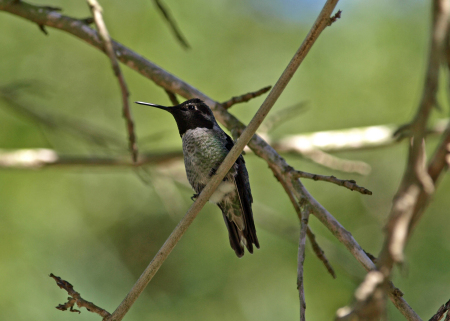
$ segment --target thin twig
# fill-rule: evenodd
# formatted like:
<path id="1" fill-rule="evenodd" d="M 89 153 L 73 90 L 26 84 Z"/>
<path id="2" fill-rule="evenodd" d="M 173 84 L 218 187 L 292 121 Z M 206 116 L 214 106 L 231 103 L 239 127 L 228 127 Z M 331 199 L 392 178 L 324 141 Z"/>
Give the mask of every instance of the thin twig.
<path id="1" fill-rule="evenodd" d="M 123 115 L 126 121 L 129 141 L 129 147 L 132 154 L 132 158 L 134 162 L 137 162 L 138 154 L 137 140 L 134 127 L 135 127 L 130 108 L 128 99 L 129 93 L 125 79 L 118 64 L 115 51 L 114 51 L 112 42 L 102 16 L 102 9 L 96 0 L 87 0 L 100 36 L 101 36 L 105 51 L 110 59 L 114 73 L 118 80 L 122 95 Z"/>
<path id="2" fill-rule="evenodd" d="M 340 10 L 339 10 L 331 17 L 330 18 L 328 24 L 328 26 L 330 26 L 339 19 L 341 18 L 342 11 Z"/>
<path id="3" fill-rule="evenodd" d="M 56 308 L 62 311 L 66 311 L 68 308 L 72 312 L 76 312 L 80 313 L 80 311 L 74 309 L 75 302 L 79 308 L 85 307 L 89 311 L 97 314 L 101 316 L 104 320 L 111 315 L 110 313 L 91 302 L 85 300 L 81 297 L 80 293 L 76 292 L 73 287 L 70 283 L 51 273 L 49 276 L 52 277 L 60 288 L 66 290 L 69 295 L 68 302 L 58 305 Z"/>
<path id="4" fill-rule="evenodd" d="M 309 173 L 292 169 L 291 174 L 293 178 L 304 178 L 311 179 L 316 181 L 320 180 L 321 181 L 325 181 L 344 187 L 353 191 L 357 191 L 362 194 L 373 195 L 371 191 L 363 187 L 358 186 L 354 180 L 342 180 L 337 178 L 333 176 L 327 176 Z"/>
<path id="5" fill-rule="evenodd" d="M 88 156 L 76 156 L 60 154 L 54 150 L 41 148 L 36 149 L 0 150 L 0 168 L 29 169 L 38 169 L 48 167 L 61 167 L 65 168 L 70 167 L 137 167 L 152 164 L 164 164 L 169 161 L 182 159 L 183 155 L 181 151 L 154 153 L 143 153 L 136 164 L 124 156 L 120 157 Z"/>
<path id="6" fill-rule="evenodd" d="M 300 321 L 305 321 L 306 319 L 305 315 L 306 305 L 304 289 L 304 275 L 303 277 L 305 254 L 306 240 L 306 236 L 308 228 L 308 221 L 310 213 L 309 208 L 305 206 L 301 206 L 302 210 L 302 218 L 300 222 L 300 233 L 298 251 L 298 256 L 297 279 L 297 288 L 299 292 L 300 306 Z"/>
<path id="7" fill-rule="evenodd" d="M 240 103 L 247 102 L 252 99 L 262 95 L 263 94 L 269 91 L 272 87 L 273 86 L 268 86 L 254 92 L 250 92 L 240 96 L 233 97 L 229 100 L 222 103 L 221 104 L 224 109 L 228 109 L 234 105 Z"/>
<path id="8" fill-rule="evenodd" d="M 171 102 L 174 106 L 179 104 L 179 102 L 176 95 L 172 92 L 166 89 L 165 90 L 165 91 L 169 98 Z"/>
<path id="9" fill-rule="evenodd" d="M 268 116 L 264 123 L 260 126 L 259 132 L 267 134 L 273 130 L 281 124 L 296 117 L 300 115 L 300 113 L 306 110 L 307 101 L 303 101 L 291 106 L 275 112 L 272 115 Z"/>
<path id="10" fill-rule="evenodd" d="M 314 149 L 316 150 L 311 150 L 300 155 L 305 158 L 310 160 L 317 164 L 327 168 L 347 173 L 354 173 L 362 175 L 368 175 L 371 171 L 371 166 L 365 162 L 356 160 L 352 160 L 344 159 L 329 154 L 319 149 Z"/>
<path id="11" fill-rule="evenodd" d="M 176 22 L 173 18 L 168 9 L 164 6 L 160 0 L 153 0 L 153 1 L 159 10 L 162 15 L 169 25 L 173 33 L 182 46 L 186 49 L 189 49 L 190 47 L 187 41 L 183 35 L 182 35 L 181 31 L 178 27 Z"/>
<path id="12" fill-rule="evenodd" d="M 324 253 L 324 252 L 317 242 L 314 234 L 308 225 L 307 234 L 309 240 L 310 240 L 312 248 L 317 257 L 321 260 L 324 265 L 331 276 L 332 276 L 335 280 L 336 276 L 335 272 Z"/>

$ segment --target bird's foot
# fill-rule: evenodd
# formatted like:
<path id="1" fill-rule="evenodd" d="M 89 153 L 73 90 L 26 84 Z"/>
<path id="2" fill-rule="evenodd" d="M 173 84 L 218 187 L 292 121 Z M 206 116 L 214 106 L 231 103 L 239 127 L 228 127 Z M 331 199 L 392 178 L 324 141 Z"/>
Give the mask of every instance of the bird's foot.
<path id="1" fill-rule="evenodd" d="M 191 200 L 194 201 L 198 198 L 199 194 L 197 193 L 195 194 L 191 197 Z"/>

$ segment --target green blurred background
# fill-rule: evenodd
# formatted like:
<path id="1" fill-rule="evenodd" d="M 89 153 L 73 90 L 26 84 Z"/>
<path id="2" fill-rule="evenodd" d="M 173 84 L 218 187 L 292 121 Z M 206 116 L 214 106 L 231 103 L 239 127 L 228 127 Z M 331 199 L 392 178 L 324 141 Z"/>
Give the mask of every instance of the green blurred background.
<path id="1" fill-rule="evenodd" d="M 138 172 L 127 168 L 52 168 L 41 170 L 0 170 L 0 320 L 99 320 L 98 316 L 83 310 L 81 315 L 55 310 L 68 296 L 47 276 L 51 272 L 71 282 L 83 297 L 112 312 L 121 301 L 190 205 L 192 191 L 186 187 L 182 161 L 165 166 L 148 167 Z M 127 316 L 127 320 L 297 320 L 300 313 L 296 284 L 298 219 L 281 187 L 263 161 L 248 153 L 246 160 L 255 201 L 254 210 L 261 249 L 238 260 L 229 246 L 227 234 L 219 209 L 208 203 Z M 323 33 L 275 106 L 276 111 L 305 100 L 309 101 L 308 111 L 272 132 L 274 138 L 297 133 L 406 122 L 413 116 L 420 97 L 426 61 L 431 8 L 427 1 L 341 1 L 336 8 L 343 10 L 342 18 Z M 112 37 L 219 101 L 274 84 L 313 23 L 324 1 L 291 0 L 275 1 L 247 0 L 183 1 L 165 0 L 192 48 L 186 51 L 181 48 L 151 1 L 123 1 L 103 0 L 104 17 Z M 49 28 L 49 36 L 43 35 L 33 23 L 0 11 L 0 85 L 27 80 L 33 83 L 34 92 L 20 91 L 19 101 L 40 112 L 60 115 L 114 131 L 126 145 L 125 125 L 121 115 L 121 97 L 107 57 L 85 43 L 65 33 Z M 286 156 L 289 163 L 300 170 L 352 179 L 373 191 L 373 196 L 365 196 L 322 182 L 303 182 L 309 190 L 353 235 L 366 251 L 378 255 L 383 237 L 382 229 L 404 168 L 406 153 L 405 142 L 394 146 L 375 150 L 340 153 L 339 157 L 364 161 L 372 166 L 371 174 L 364 176 L 336 172 L 295 156 Z M 405 298 L 423 319 L 429 319 L 450 296 L 449 179 L 444 177 L 432 202 L 408 245 L 406 265 L 395 273 L 394 282 L 405 294 Z M 351 302 L 354 290 L 364 276 L 364 270 L 339 242 L 312 216 L 311 226 L 338 275 L 334 281 L 308 247 L 305 266 L 305 285 L 308 321 L 334 319 L 336 309 Z M 125 154 L 125 150 L 103 148 L 64 133 L 64 128 L 49 129 L 18 114 L 0 99 L 0 149 L 54 148 L 64 154 L 112 156 Z M 179 151 L 181 144 L 175 123 L 164 113 L 133 105 L 140 151 Z M 130 99 L 169 105 L 168 98 L 161 88 L 124 66 L 123 70 L 131 93 Z M 82 18 L 91 15 L 84 1 L 38 1 L 33 3 L 62 7 L 67 15 Z M 264 98 L 258 98 L 244 105 L 235 105 L 231 111 L 247 124 Z M 440 94 L 441 113 L 436 112 L 432 120 L 449 116 L 447 98 L 443 85 Z M 390 320 L 404 320 L 390 302 L 388 314 Z M 437 142 L 435 138 L 429 140 L 430 151 Z"/>

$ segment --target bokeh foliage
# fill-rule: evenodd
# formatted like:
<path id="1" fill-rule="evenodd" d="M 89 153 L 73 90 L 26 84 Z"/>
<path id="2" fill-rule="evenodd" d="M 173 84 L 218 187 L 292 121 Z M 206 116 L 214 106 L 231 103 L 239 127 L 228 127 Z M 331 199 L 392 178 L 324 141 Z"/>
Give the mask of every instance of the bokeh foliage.
<path id="1" fill-rule="evenodd" d="M 53 309 L 67 297 L 47 275 L 51 272 L 71 282 L 83 296 L 111 312 L 118 305 L 190 204 L 192 191 L 177 183 L 164 185 L 165 176 L 151 166 L 146 173 L 124 168 L 85 169 L 77 167 L 30 171 L 0 170 L 0 320 L 99 320 L 97 316 L 84 311 L 79 315 Z M 248 153 L 246 157 L 255 202 L 254 209 L 261 249 L 238 260 L 229 246 L 226 231 L 218 208 L 208 203 L 127 317 L 130 320 L 146 319 L 169 320 L 296 320 L 299 314 L 296 272 L 298 220 L 285 194 L 263 161 Z M 296 133 L 393 123 L 402 124 L 411 119 L 420 98 L 426 60 L 430 14 L 426 1 L 372 1 L 342 2 L 337 6 L 344 11 L 342 19 L 325 31 L 274 108 L 279 110 L 305 100 L 311 102 L 308 111 L 274 131 L 273 137 Z M 313 1 L 239 1 L 235 0 L 197 1 L 165 1 L 193 49 L 186 51 L 180 47 L 150 1 L 105 1 L 100 2 L 104 9 L 104 17 L 112 37 L 219 101 L 273 84 L 299 45 L 315 18 L 319 8 Z M 34 24 L 1 11 L 0 16 L 0 65 L 1 85 L 27 80 L 37 89 L 33 92 L 22 91 L 20 101 L 38 109 L 91 123 L 114 131 L 126 141 L 125 125 L 121 117 L 120 93 L 106 57 L 76 38 L 49 28 L 49 36 L 44 36 Z M 365 250 L 376 255 L 381 247 L 383 226 L 406 162 L 406 148 L 403 144 L 376 150 L 340 153 L 340 157 L 365 161 L 372 166 L 372 173 L 365 177 L 325 169 L 298 157 L 288 156 L 287 161 L 297 169 L 354 180 L 373 191 L 373 196 L 363 196 L 323 182 L 304 182 L 312 194 L 350 231 Z M 448 215 L 450 182 L 445 177 L 407 248 L 408 259 L 402 270 L 397 271 L 394 281 L 405 294 L 405 298 L 424 319 L 429 318 L 449 297 L 450 219 Z M 311 226 L 339 277 L 334 281 L 309 250 L 305 265 L 307 317 L 311 321 L 332 319 L 337 308 L 349 303 L 365 271 L 313 216 Z M 17 114 L 4 102 L 0 101 L 0 149 L 52 147 L 68 155 L 117 155 L 117 151 L 107 150 L 64 134 L 62 129 L 49 130 Z M 179 149 L 181 144 L 175 124 L 169 115 L 133 105 L 140 151 Z M 169 105 L 165 91 L 123 66 L 132 99 Z M 34 3 L 62 7 L 67 15 L 83 18 L 90 14 L 84 1 L 40 1 Z M 261 102 L 261 97 L 247 104 L 234 106 L 232 112 L 245 122 L 249 121 Z M 443 110 L 433 118 L 448 117 L 446 88 L 441 88 L 439 99 Z M 403 320 L 402 316 L 390 305 L 390 320 Z M 177 200 L 169 207 L 162 196 L 169 194 Z M 184 180 L 182 163 L 174 166 Z M 149 180 L 146 185 L 139 177 Z"/>

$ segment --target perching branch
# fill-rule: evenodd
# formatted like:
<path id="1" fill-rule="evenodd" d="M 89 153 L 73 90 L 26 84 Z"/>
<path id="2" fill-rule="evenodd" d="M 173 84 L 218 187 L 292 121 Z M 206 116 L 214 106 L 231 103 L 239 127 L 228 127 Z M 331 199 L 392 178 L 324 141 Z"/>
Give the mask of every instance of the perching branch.
<path id="1" fill-rule="evenodd" d="M 138 154 L 137 140 L 134 128 L 135 127 L 130 108 L 128 99 L 129 93 L 124 77 L 118 64 L 112 42 L 102 16 L 102 8 L 96 0 L 87 0 L 100 36 L 103 44 L 104 50 L 108 56 L 111 62 L 114 73 L 118 80 L 122 95 L 123 111 L 123 116 L 126 120 L 129 142 L 129 147 L 132 154 L 132 158 L 134 162 L 137 162 Z"/>
<path id="2" fill-rule="evenodd" d="M 72 312 L 82 313 L 78 310 L 74 309 L 75 304 L 80 308 L 84 307 L 89 311 L 97 314 L 101 316 L 105 320 L 111 315 L 110 313 L 91 302 L 84 300 L 79 293 L 75 291 L 73 287 L 70 283 L 51 273 L 49 276 L 52 277 L 60 288 L 66 290 L 69 295 L 68 302 L 61 304 L 56 307 L 58 310 L 65 311 L 68 309 Z"/>
<path id="3" fill-rule="evenodd" d="M 278 98 L 320 34 L 326 26 L 330 15 L 338 0 L 328 0 L 321 12 L 310 32 L 265 100 L 255 115 L 236 142 L 212 178 L 204 188 L 194 203 L 188 211 L 150 263 L 132 289 L 112 315 L 111 320 L 116 321 L 120 321 L 127 312 L 131 306 L 142 292 L 168 256 L 214 191 L 216 189 L 251 139 L 262 122 Z"/>

